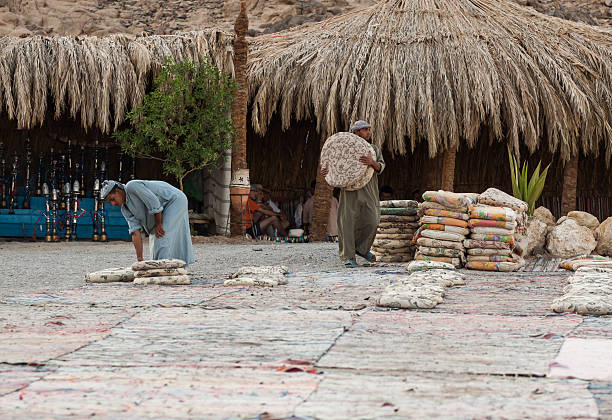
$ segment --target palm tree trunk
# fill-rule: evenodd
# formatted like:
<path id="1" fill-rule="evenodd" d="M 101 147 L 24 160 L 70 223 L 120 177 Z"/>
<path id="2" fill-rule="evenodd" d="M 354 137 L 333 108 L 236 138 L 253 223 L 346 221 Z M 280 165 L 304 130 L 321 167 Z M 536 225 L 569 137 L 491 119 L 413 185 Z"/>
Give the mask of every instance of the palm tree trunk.
<path id="1" fill-rule="evenodd" d="M 320 162 L 319 162 L 316 179 L 316 185 L 314 195 L 314 199 L 311 229 L 311 236 L 314 241 L 322 241 L 326 239 L 327 233 L 327 228 L 330 206 L 330 200 L 332 196 L 333 188 L 325 181 L 320 172 Z M 320 148 L 322 148 L 324 143 L 324 139 L 320 139 Z"/>
<path id="2" fill-rule="evenodd" d="M 234 100 L 232 104 L 232 117 L 236 131 L 236 135 L 233 142 L 232 161 L 232 171 L 233 175 L 238 169 L 248 169 L 246 158 L 246 134 L 247 104 L 247 93 L 246 70 L 248 54 L 248 45 L 246 39 L 246 35 L 248 31 L 248 19 L 246 1 L 242 0 L 239 14 L 236 20 L 234 28 L 236 35 L 234 42 L 234 63 L 235 77 L 238 87 L 235 93 Z M 231 233 L 233 236 L 244 235 L 246 228 L 244 221 L 244 207 L 235 204 L 240 202 L 240 200 L 234 200 L 234 204 L 231 207 Z"/>
<path id="3" fill-rule="evenodd" d="M 441 189 L 447 191 L 454 191 L 454 176 L 455 172 L 456 150 L 454 147 L 450 147 L 443 153 L 443 165 L 442 170 Z"/>
<path id="4" fill-rule="evenodd" d="M 565 164 L 563 178 L 563 185 L 561 205 L 561 216 L 567 215 L 568 212 L 576 210 L 577 194 L 577 187 L 578 169 L 579 157 L 577 154 L 574 158 L 570 158 Z"/>

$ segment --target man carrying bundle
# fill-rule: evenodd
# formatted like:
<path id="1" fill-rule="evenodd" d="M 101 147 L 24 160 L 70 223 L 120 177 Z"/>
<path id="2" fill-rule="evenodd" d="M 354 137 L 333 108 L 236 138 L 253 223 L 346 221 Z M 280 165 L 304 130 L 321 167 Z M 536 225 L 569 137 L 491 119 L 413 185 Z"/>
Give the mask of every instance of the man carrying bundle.
<path id="1" fill-rule="evenodd" d="M 374 174 L 369 181 L 363 188 L 356 190 L 341 189 L 338 210 L 338 237 L 340 258 L 344 261 L 346 267 L 353 268 L 358 266 L 355 259 L 355 255 L 359 255 L 369 262 L 375 262 L 376 258 L 370 251 L 380 218 L 379 203 L 378 176 L 384 169 L 385 163 L 380 149 L 372 143 L 373 150 L 377 153 L 375 159 L 370 156 L 360 156 L 359 162 L 374 169 Z M 370 142 L 371 136 L 371 125 L 365 121 L 359 120 L 352 125 L 350 132 Z M 324 178 L 328 173 L 328 168 L 323 168 L 320 173 Z"/>

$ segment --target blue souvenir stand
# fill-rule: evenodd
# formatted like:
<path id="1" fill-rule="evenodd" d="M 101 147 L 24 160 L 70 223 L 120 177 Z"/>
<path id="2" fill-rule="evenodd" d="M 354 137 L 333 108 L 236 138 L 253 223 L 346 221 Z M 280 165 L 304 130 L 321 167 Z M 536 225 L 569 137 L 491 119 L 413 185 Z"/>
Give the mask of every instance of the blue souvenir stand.
<path id="1" fill-rule="evenodd" d="M 46 232 L 45 205 L 45 197 L 31 197 L 30 202 L 31 209 L 21 209 L 24 196 L 19 194 L 14 214 L 9 214 L 9 208 L 0 209 L 0 237 L 31 238 L 44 239 Z M 105 229 L 109 239 L 130 239 L 127 223 L 121 213 L 120 208 L 109 204 L 105 202 Z M 77 240 L 87 239 L 91 240 L 94 226 L 93 221 L 94 199 L 80 197 L 79 202 L 80 208 L 86 210 L 78 220 L 77 225 Z M 58 231 L 62 240 L 65 233 L 64 219 L 65 220 L 66 210 L 58 210 L 58 219 L 62 222 L 61 226 L 63 230 Z"/>

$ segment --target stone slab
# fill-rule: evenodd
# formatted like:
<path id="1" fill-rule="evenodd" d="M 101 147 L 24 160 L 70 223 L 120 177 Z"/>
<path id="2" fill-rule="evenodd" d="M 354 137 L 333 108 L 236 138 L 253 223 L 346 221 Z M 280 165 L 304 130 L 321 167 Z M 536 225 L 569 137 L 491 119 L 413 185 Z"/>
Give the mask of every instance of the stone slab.
<path id="1" fill-rule="evenodd" d="M 0 304 L 0 363 L 42 363 L 72 352 L 94 341 L 102 339 L 111 334 L 111 328 L 131 317 L 136 311 L 131 309 L 115 308 L 99 308 L 82 305 L 78 306 L 46 306 L 33 308 L 29 306 Z"/>
<path id="2" fill-rule="evenodd" d="M 332 367 L 336 368 L 459 373 L 547 375 L 548 366 L 558 352 L 566 335 L 581 322 L 581 316 L 553 317 L 481 315 L 449 313 L 430 313 L 410 311 L 389 311 L 385 312 L 369 312 L 362 314 L 352 328 L 339 338 L 335 346 L 318 362 L 321 368 Z M 529 354 L 529 357 L 516 357 L 520 354 Z"/>
<path id="3" fill-rule="evenodd" d="M 319 359 L 352 322 L 350 312 L 288 310 L 208 310 L 198 307 L 153 307 L 144 310 L 115 328 L 110 336 L 59 359 L 57 364 L 71 366 L 250 366 L 277 365 L 287 359 L 314 361 Z"/>
<path id="4" fill-rule="evenodd" d="M 449 376 L 435 373 L 407 374 L 398 376 L 367 374 L 358 375 L 348 372 L 325 374 L 317 390 L 304 404 L 298 407 L 295 414 L 300 417 L 310 417 L 326 419 L 369 418 L 423 419 L 442 418 L 471 419 L 481 418 L 532 419 L 573 418 L 598 418 L 598 410 L 585 382 L 568 382 L 538 378 L 508 377 L 481 375 L 457 375 Z"/>

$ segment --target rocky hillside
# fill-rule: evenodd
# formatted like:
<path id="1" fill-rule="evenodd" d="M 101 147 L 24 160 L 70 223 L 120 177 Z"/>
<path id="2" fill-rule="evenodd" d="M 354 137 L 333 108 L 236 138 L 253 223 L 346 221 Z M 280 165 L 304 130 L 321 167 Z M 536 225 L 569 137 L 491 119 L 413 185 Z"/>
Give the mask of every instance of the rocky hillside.
<path id="1" fill-rule="evenodd" d="M 61 34 L 76 35 L 105 35 L 114 33 L 149 34 L 164 34 L 213 26 L 231 30 L 239 7 L 239 0 L 0 0 L 0 35 L 20 36 Z M 305 23 L 324 20 L 336 15 L 373 4 L 376 0 L 249 0 L 250 36 L 256 36 L 263 33 L 275 32 Z M 568 19 L 580 21 L 595 25 L 612 25 L 612 0 L 515 0 L 520 3 L 534 8 L 541 12 Z"/>

